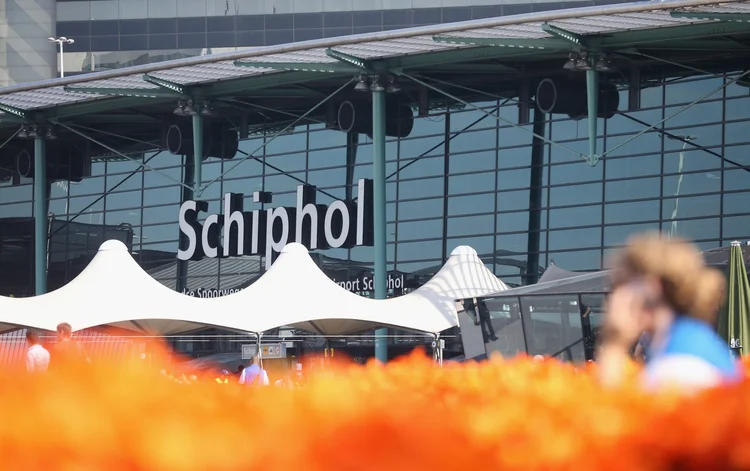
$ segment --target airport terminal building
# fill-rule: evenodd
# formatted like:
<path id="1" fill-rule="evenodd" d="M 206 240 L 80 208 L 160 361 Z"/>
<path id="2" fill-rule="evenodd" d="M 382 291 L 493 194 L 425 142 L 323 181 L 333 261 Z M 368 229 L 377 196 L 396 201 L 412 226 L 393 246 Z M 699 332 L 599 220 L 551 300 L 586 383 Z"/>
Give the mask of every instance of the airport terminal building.
<path id="1" fill-rule="evenodd" d="M 414 8 L 393 8 L 384 0 L 320 2 L 315 1 L 46 1 L 57 22 L 42 34 L 76 39 L 64 48 L 65 81 L 20 89 L 42 66 L 12 68 L 10 52 L 5 53 L 7 90 L 0 89 L 0 141 L 8 141 L 0 151 L 0 295 L 29 296 L 37 291 L 36 214 L 45 213 L 47 290 L 64 285 L 80 272 L 106 238 L 123 240 L 139 263 L 165 286 L 197 296 L 220 296 L 248 286 L 263 273 L 282 244 L 300 236 L 329 276 L 349 290 L 370 296 L 376 250 L 372 228 L 375 145 L 379 147 L 370 90 L 378 86 L 385 97 L 385 252 L 389 296 L 416 288 L 439 269 L 456 246 L 470 245 L 505 284 L 519 286 L 536 283 L 550 263 L 571 271 L 597 271 L 630 234 L 652 229 L 688 238 L 707 250 L 750 238 L 750 82 L 747 67 L 750 50 L 750 8 L 743 2 L 723 5 L 712 1 L 597 5 L 613 2 L 398 2 Z M 46 208 L 35 197 L 33 156 L 40 132 L 47 138 Z M 206 157 L 199 164 L 192 151 L 190 120 L 198 113 Z M 127 66 L 152 67 L 76 84 L 90 70 L 115 73 Z M 194 352 L 233 349 L 218 340 L 185 345 Z M 46 43 L 38 58 L 54 70 L 56 45 Z M 302 230 L 297 218 L 316 210 L 318 230 Z M 415 344 L 412 337 L 393 337 L 394 353 Z M 246 57 L 211 55 L 260 46 Z M 59 94 L 96 98 L 90 102 L 64 101 Z M 248 71 L 274 69 L 282 79 Z M 191 185 L 197 177 L 203 184 L 198 192 Z M 224 232 L 234 210 L 234 228 Z M 365 336 L 355 344 L 373 347 Z M 233 60 L 239 73 L 225 70 Z"/>

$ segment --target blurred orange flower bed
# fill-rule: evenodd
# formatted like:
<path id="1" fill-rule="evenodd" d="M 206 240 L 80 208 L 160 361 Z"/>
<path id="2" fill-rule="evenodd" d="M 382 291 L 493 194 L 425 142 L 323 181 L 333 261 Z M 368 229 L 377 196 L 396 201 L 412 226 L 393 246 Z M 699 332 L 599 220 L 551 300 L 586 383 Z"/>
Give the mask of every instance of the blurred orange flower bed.
<path id="1" fill-rule="evenodd" d="M 602 390 L 591 373 L 592 365 L 579 369 L 553 361 L 539 363 L 524 359 L 446 365 L 441 369 L 420 353 L 383 366 L 372 363 L 364 367 L 340 365 L 308 379 L 304 387 L 295 390 L 211 384 L 179 385 L 138 363 L 96 364 L 88 369 L 38 377 L 18 376 L 0 378 L 0 461 L 4 470 L 153 470 L 178 471 L 203 470 L 525 470 L 750 470 L 750 382 L 684 399 L 668 394 L 646 395 L 632 383 L 618 390 Z"/>

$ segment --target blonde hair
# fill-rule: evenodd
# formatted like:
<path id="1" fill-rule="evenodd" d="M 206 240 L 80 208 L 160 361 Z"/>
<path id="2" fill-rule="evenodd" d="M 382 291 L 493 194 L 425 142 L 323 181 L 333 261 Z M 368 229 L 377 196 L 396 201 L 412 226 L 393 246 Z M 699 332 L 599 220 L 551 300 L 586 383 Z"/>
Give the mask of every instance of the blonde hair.
<path id="1" fill-rule="evenodd" d="M 628 239 L 626 247 L 621 250 L 615 260 L 616 276 L 618 272 L 627 277 L 642 276 L 655 278 L 661 283 L 664 302 L 677 313 L 697 318 L 709 323 L 714 322 L 724 297 L 725 285 L 724 276 L 717 270 L 706 266 L 702 255 L 695 245 L 678 238 L 665 239 L 658 233 L 649 233 L 633 236 Z"/>

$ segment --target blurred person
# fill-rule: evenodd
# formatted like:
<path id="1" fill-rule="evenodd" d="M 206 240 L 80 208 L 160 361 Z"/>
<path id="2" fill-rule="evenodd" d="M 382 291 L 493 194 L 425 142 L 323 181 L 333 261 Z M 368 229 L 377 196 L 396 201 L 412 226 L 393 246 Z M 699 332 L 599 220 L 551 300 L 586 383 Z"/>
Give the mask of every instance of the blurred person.
<path id="1" fill-rule="evenodd" d="M 219 375 L 219 376 L 215 378 L 215 382 L 219 384 L 228 384 L 229 382 L 229 371 L 225 370 L 222 370 Z"/>
<path id="2" fill-rule="evenodd" d="M 33 373 L 46 372 L 50 362 L 50 352 L 40 344 L 39 336 L 37 332 L 32 330 L 27 330 L 26 335 L 26 339 L 29 346 L 26 357 L 26 368 L 29 373 Z"/>
<path id="3" fill-rule="evenodd" d="M 483 298 L 476 298 L 476 305 L 482 330 L 483 338 L 485 343 L 499 340 L 495 333 L 494 326 L 492 325 L 490 312 Z"/>
<path id="4" fill-rule="evenodd" d="M 245 368 L 245 366 L 241 364 L 240 365 L 238 365 L 235 375 L 236 374 L 238 381 L 242 374 L 242 373 Z"/>
<path id="5" fill-rule="evenodd" d="M 92 363 L 83 345 L 79 342 L 72 339 L 72 328 L 70 324 L 66 323 L 62 323 L 58 325 L 56 330 L 58 342 L 53 347 L 51 354 L 51 363 L 54 369 L 60 365 L 85 365 Z"/>
<path id="6" fill-rule="evenodd" d="M 498 340 L 495 334 L 494 328 L 491 323 L 489 310 L 484 301 L 480 298 L 468 298 L 463 300 L 463 308 L 472 318 L 475 324 L 480 326 L 484 343 Z"/>
<path id="7" fill-rule="evenodd" d="M 647 362 L 648 358 L 648 350 L 650 343 L 650 336 L 644 332 L 639 338 L 634 350 L 633 355 L 634 360 L 638 362 L 643 363 Z"/>
<path id="8" fill-rule="evenodd" d="M 259 356 L 257 354 L 250 360 L 250 365 L 243 370 L 238 383 L 245 385 L 265 386 L 269 385 L 269 379 L 265 370 L 261 368 Z"/>
<path id="9" fill-rule="evenodd" d="M 545 361 L 545 357 L 542 355 L 536 354 L 538 355 L 534 355 L 533 360 L 533 361 L 538 362 L 543 362 Z"/>
<path id="10" fill-rule="evenodd" d="M 721 273 L 705 265 L 701 254 L 691 243 L 677 239 L 666 240 L 655 233 L 631 238 L 615 259 L 612 277 L 612 290 L 607 300 L 606 313 L 601 332 L 601 342 L 599 355 L 600 373 L 605 384 L 615 385 L 622 381 L 629 351 L 641 335 L 648 334 L 647 361 L 642 378 L 648 387 L 677 386 L 689 391 L 713 386 L 738 380 L 741 376 L 739 365 L 733 358 L 727 344 L 713 329 L 724 294 L 725 282 Z"/>

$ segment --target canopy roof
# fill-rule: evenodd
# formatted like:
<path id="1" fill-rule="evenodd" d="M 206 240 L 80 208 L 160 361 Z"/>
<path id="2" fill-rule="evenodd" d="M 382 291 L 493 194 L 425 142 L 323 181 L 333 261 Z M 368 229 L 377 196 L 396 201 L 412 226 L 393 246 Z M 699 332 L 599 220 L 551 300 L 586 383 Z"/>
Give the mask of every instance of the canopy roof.
<path id="1" fill-rule="evenodd" d="M 558 267 L 553 264 L 546 269 L 540 278 L 537 284 L 545 283 L 553 281 L 561 280 L 574 277 L 583 275 L 584 273 L 568 271 Z"/>
<path id="2" fill-rule="evenodd" d="M 536 284 L 509 289 L 502 292 L 488 295 L 488 297 L 497 296 L 504 298 L 509 297 L 534 295 L 538 296 L 549 295 L 569 295 L 601 293 L 608 293 L 610 289 L 610 270 L 585 273 L 568 271 L 551 264 Z M 707 265 L 721 269 L 727 269 L 731 250 L 731 245 L 703 251 L 703 256 Z M 742 250 L 743 256 L 746 264 L 750 262 L 750 250 Z M 488 305 L 492 305 L 493 301 L 488 299 Z"/>
<path id="3" fill-rule="evenodd" d="M 216 298 L 198 298 L 177 293 L 155 280 L 139 266 L 122 242 L 111 240 L 104 243 L 92 261 L 82 273 L 67 285 L 50 293 L 30 298 L 0 298 L 0 322 L 6 327 L 27 327 L 53 331 L 59 322 L 69 322 L 75 330 L 105 326 L 158 335 L 175 335 L 210 326 L 245 332 L 263 332 L 282 326 L 290 326 L 326 335 L 345 335 L 383 326 L 390 326 L 410 330 L 437 333 L 457 325 L 455 297 L 476 296 L 501 291 L 507 288 L 479 259 L 475 251 L 468 246 L 455 249 L 445 266 L 424 286 L 404 296 L 383 300 L 368 299 L 349 292 L 327 277 L 312 260 L 304 246 L 294 243 L 287 245 L 271 268 L 248 288 L 227 296 Z"/>
<path id="4" fill-rule="evenodd" d="M 307 115 L 301 123 L 317 123 L 326 112 L 325 107 L 313 108 L 333 90 L 342 89 L 337 99 L 363 99 L 346 84 L 361 72 L 402 74 L 400 98 L 420 107 L 445 107 L 446 97 L 420 82 L 461 85 L 450 92 L 463 100 L 486 100 L 488 95 L 518 98 L 522 79 L 566 74 L 562 67 L 570 52 L 586 44 L 595 44 L 604 52 L 618 54 L 623 70 L 631 66 L 641 71 L 643 80 L 696 74 L 695 70 L 744 70 L 749 54 L 743 43 L 750 34 L 746 21 L 750 10 L 747 1 L 677 0 L 666 2 L 642 2 L 550 11 L 293 43 L 168 61 L 17 85 L 0 90 L 0 139 L 5 140 L 16 134 L 18 124 L 54 122 L 60 139 L 67 142 L 85 141 L 86 133 L 69 125 L 86 122 L 98 140 L 92 143 L 92 157 L 112 158 L 111 148 L 141 152 L 162 148 L 158 123 L 171 116 L 179 99 L 193 97 L 209 100 L 216 113 L 232 122 L 246 121 L 251 131 L 291 121 L 290 116 Z M 608 82 L 625 85 L 628 73 L 607 73 Z M 134 146 L 134 138 L 149 145 Z"/>

